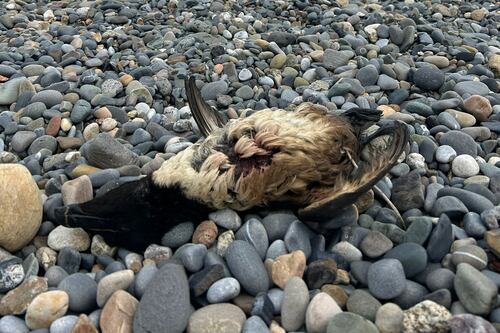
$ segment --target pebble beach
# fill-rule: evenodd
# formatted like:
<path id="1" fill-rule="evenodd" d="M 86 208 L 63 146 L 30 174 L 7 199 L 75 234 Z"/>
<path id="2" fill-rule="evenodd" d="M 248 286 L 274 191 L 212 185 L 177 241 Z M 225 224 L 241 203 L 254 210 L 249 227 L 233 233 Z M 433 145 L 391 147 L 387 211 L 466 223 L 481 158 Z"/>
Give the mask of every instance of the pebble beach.
<path id="1" fill-rule="evenodd" d="M 492 1 L 296 0 L 150 0 L 40 1 L 6 0 L 0 2 L 0 333 L 237 333 L 361 333 L 500 333 L 500 79 L 500 3 Z M 100 235 L 55 224 L 55 208 L 96 199 L 120 185 L 153 173 L 165 161 L 202 139 L 186 102 L 184 79 L 195 75 L 204 99 L 231 120 L 269 108 L 293 110 L 304 101 L 319 104 L 335 115 L 356 107 L 382 110 L 384 121 L 396 120 L 406 123 L 411 136 L 409 150 L 377 185 L 403 217 L 370 190 L 359 202 L 318 225 L 299 220 L 293 211 L 260 209 L 255 214 L 225 209 L 211 212 L 204 221 L 184 221 L 140 253 L 112 246 Z"/>

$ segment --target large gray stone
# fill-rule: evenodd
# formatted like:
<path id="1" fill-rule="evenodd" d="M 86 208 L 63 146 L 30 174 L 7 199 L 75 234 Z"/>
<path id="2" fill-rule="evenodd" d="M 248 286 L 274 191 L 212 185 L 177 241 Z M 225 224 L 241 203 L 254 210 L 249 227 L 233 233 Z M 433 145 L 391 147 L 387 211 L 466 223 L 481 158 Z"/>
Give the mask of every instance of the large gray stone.
<path id="1" fill-rule="evenodd" d="M 133 327 L 135 333 L 181 333 L 186 329 L 192 310 L 190 300 L 189 286 L 186 274 L 184 268 L 180 265 L 172 263 L 166 263 L 161 268 L 148 285 L 135 314 Z"/>
<path id="2" fill-rule="evenodd" d="M 251 295 L 256 295 L 260 292 L 267 291 L 269 287 L 269 278 L 267 272 L 261 259 L 255 248 L 250 244 L 244 241 L 238 240 L 234 240 L 227 250 L 225 257 L 229 268 L 234 277 L 238 280 L 243 288 Z"/>

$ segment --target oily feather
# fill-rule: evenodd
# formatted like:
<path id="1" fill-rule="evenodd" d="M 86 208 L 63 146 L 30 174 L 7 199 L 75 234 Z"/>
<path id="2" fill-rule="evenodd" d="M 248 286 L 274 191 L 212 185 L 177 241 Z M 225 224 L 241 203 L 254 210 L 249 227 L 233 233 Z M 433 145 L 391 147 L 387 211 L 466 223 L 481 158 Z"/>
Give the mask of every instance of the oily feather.
<path id="1" fill-rule="evenodd" d="M 188 198 L 197 200 L 213 208 L 219 209 L 227 207 L 238 210 L 242 210 L 275 202 L 284 201 L 306 206 L 317 200 L 318 193 L 314 188 L 331 188 L 340 177 L 347 177 L 353 170 L 353 165 L 347 157 L 347 151 L 352 156 L 359 156 L 359 148 L 358 141 L 349 122 L 341 117 L 328 115 L 322 107 L 304 103 L 294 112 L 279 110 L 262 110 L 247 118 L 230 121 L 221 129 L 215 129 L 205 140 L 190 147 L 163 163 L 162 167 L 153 174 L 153 180 L 156 185 L 165 187 L 178 186 Z"/>

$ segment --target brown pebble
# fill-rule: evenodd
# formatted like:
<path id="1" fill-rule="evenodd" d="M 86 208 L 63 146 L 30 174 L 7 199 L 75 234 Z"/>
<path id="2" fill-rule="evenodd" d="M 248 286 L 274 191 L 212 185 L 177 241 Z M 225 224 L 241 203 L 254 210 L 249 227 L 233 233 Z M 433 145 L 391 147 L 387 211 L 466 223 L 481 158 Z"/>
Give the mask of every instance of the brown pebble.
<path id="1" fill-rule="evenodd" d="M 87 164 L 80 164 L 74 168 L 71 172 L 71 176 L 73 179 L 84 175 L 88 175 L 101 170 L 100 168 L 97 168 L 93 166 L 91 166 Z"/>
<path id="2" fill-rule="evenodd" d="M 305 276 L 305 280 L 310 290 L 320 288 L 326 284 L 333 283 L 336 278 L 337 265 L 334 259 L 329 258 L 321 259 L 311 262 L 308 266 Z"/>
<path id="3" fill-rule="evenodd" d="M 247 294 L 242 293 L 233 299 L 232 302 L 240 308 L 241 308 L 246 315 L 250 316 L 253 304 L 255 300 L 255 298 L 254 297 Z"/>
<path id="4" fill-rule="evenodd" d="M 73 328 L 70 333 L 98 333 L 98 331 L 88 316 L 84 314 L 81 314 L 78 319 Z"/>
<path id="5" fill-rule="evenodd" d="M 494 255 L 500 258 L 500 229 L 496 229 L 494 230 L 490 230 L 485 233 L 485 239 L 488 246 L 490 248 Z"/>
<path id="6" fill-rule="evenodd" d="M 0 315 L 4 316 L 7 315 L 19 315 L 24 313 L 28 306 L 37 295 L 48 290 L 47 278 L 42 277 L 32 276 L 14 289 L 10 290 L 6 295 L 1 298 L 0 303 Z"/>
<path id="7" fill-rule="evenodd" d="M 492 107 L 489 100 L 483 96 L 477 95 L 473 95 L 468 98 L 464 100 L 463 105 L 466 111 L 474 116 L 478 122 L 482 122 L 487 121 L 492 112 Z"/>
<path id="8" fill-rule="evenodd" d="M 296 276 L 302 279 L 305 269 L 306 263 L 306 259 L 305 255 L 302 251 L 298 250 L 292 252 L 288 254 L 277 257 L 272 266 L 272 271 L 271 276 L 274 283 L 281 288 L 284 289 L 286 284 L 291 277 Z"/>
<path id="9" fill-rule="evenodd" d="M 133 319 L 139 302 L 134 297 L 124 290 L 118 290 L 112 294 L 112 295 L 106 303 L 102 311 L 100 322 L 102 333 L 133 333 Z"/>
<path id="10" fill-rule="evenodd" d="M 60 129 L 61 121 L 61 117 L 57 116 L 51 118 L 46 128 L 46 134 L 52 136 L 56 137 Z"/>
<path id="11" fill-rule="evenodd" d="M 127 86 L 130 82 L 134 80 L 134 79 L 131 75 L 127 74 L 124 74 L 124 75 L 120 77 L 120 82 L 124 85 L 122 86 Z"/>
<path id="12" fill-rule="evenodd" d="M 350 282 L 349 274 L 347 271 L 340 269 L 338 269 L 337 272 L 336 281 L 335 279 L 334 284 L 341 284 L 348 285 Z"/>
<path id="13" fill-rule="evenodd" d="M 337 285 L 330 284 L 329 284 L 322 286 L 321 291 L 326 293 L 333 298 L 336 302 L 341 308 L 345 309 L 348 298 L 348 296 L 342 287 L 341 287 Z"/>
<path id="14" fill-rule="evenodd" d="M 101 119 L 112 118 L 112 114 L 110 110 L 106 107 L 101 107 L 95 111 L 94 116 L 99 119 Z"/>
<path id="15" fill-rule="evenodd" d="M 61 149 L 64 150 L 71 149 L 75 149 L 79 148 L 83 144 L 83 140 L 81 138 L 73 137 L 57 137 L 57 140 Z"/>
<path id="16" fill-rule="evenodd" d="M 41 328 L 49 328 L 52 322 L 65 315 L 68 309 L 69 301 L 69 297 L 66 292 L 56 290 L 42 293 L 36 296 L 30 304 L 27 309 L 25 318 L 26 324 L 29 328 L 33 330 Z"/>
<path id="17" fill-rule="evenodd" d="M 218 235 L 218 231 L 217 226 L 214 222 L 210 220 L 206 220 L 199 224 L 195 230 L 192 237 L 192 242 L 196 244 L 203 244 L 209 247 L 214 243 Z"/>
<path id="18" fill-rule="evenodd" d="M 223 70 L 223 65 L 221 64 L 216 64 L 214 67 L 214 72 L 218 74 L 221 74 Z"/>

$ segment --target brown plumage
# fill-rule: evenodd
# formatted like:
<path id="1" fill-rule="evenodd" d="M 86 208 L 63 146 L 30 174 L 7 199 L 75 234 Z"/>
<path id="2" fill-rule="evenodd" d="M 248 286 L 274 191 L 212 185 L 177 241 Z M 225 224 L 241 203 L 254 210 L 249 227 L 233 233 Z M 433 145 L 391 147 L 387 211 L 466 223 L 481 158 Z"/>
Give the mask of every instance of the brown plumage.
<path id="1" fill-rule="evenodd" d="M 386 129 L 373 135 L 371 139 L 386 134 L 390 134 L 384 151 L 362 141 L 359 132 L 379 118 L 381 113 L 376 110 L 352 110 L 345 116 L 329 115 L 323 107 L 307 103 L 301 104 L 294 112 L 268 109 L 260 111 L 246 118 L 230 121 L 221 128 L 222 118 L 204 102 L 192 78 L 187 84 L 188 100 L 195 119 L 202 118 L 200 131 L 208 137 L 202 142 L 194 145 L 167 161 L 153 175 L 154 182 L 165 187 L 177 186 L 189 197 L 217 209 L 228 207 L 237 210 L 244 210 L 257 206 L 264 206 L 274 202 L 289 202 L 306 208 L 301 211 L 304 215 L 311 209 L 336 200 L 342 200 L 337 205 L 353 203 L 356 198 L 371 187 L 394 165 L 405 147 L 408 139 L 405 125 L 397 122 L 390 123 L 391 133 Z M 364 147 L 370 156 L 368 161 L 362 161 L 360 156 Z"/>
<path id="2" fill-rule="evenodd" d="M 268 109 L 259 111 L 248 117 L 225 122 L 221 116 L 204 102 L 193 78 L 186 83 L 186 90 L 191 110 L 201 132 L 206 136 L 204 140 L 189 147 L 163 163 L 160 169 L 154 172 L 142 186 L 137 185 L 138 191 L 128 184 L 127 190 L 115 189 L 107 194 L 109 202 L 124 201 L 122 209 L 134 209 L 134 214 L 125 214 L 123 220 L 109 213 L 109 207 L 104 214 L 97 204 L 87 203 L 65 210 L 63 218 L 68 225 L 85 227 L 95 231 L 109 231 L 110 222 L 116 239 L 118 234 L 154 225 L 153 237 L 157 237 L 182 220 L 178 220 L 174 215 L 179 214 L 184 218 L 205 218 L 206 211 L 213 209 L 230 208 L 240 211 L 276 203 L 288 203 L 293 207 L 300 207 L 298 216 L 305 220 L 320 221 L 329 217 L 336 211 L 353 203 L 387 173 L 404 150 L 408 139 L 406 125 L 393 121 L 387 123 L 369 137 L 361 134 L 367 127 L 380 119 L 380 111 L 374 110 L 354 109 L 339 115 L 329 114 L 324 107 L 307 103 L 301 104 L 295 111 L 275 110 Z M 169 207 L 170 201 L 155 197 L 183 197 L 190 207 L 175 206 L 173 210 L 157 212 L 156 204 Z M 156 202 L 138 208 L 126 203 L 137 197 L 141 200 Z M 131 216 L 138 216 L 140 227 L 131 228 Z M 193 210 L 192 203 L 197 205 L 195 211 L 183 213 L 185 209 Z M 169 222 L 157 222 L 160 218 Z M 156 220 L 151 223 L 143 223 L 149 220 Z"/>

